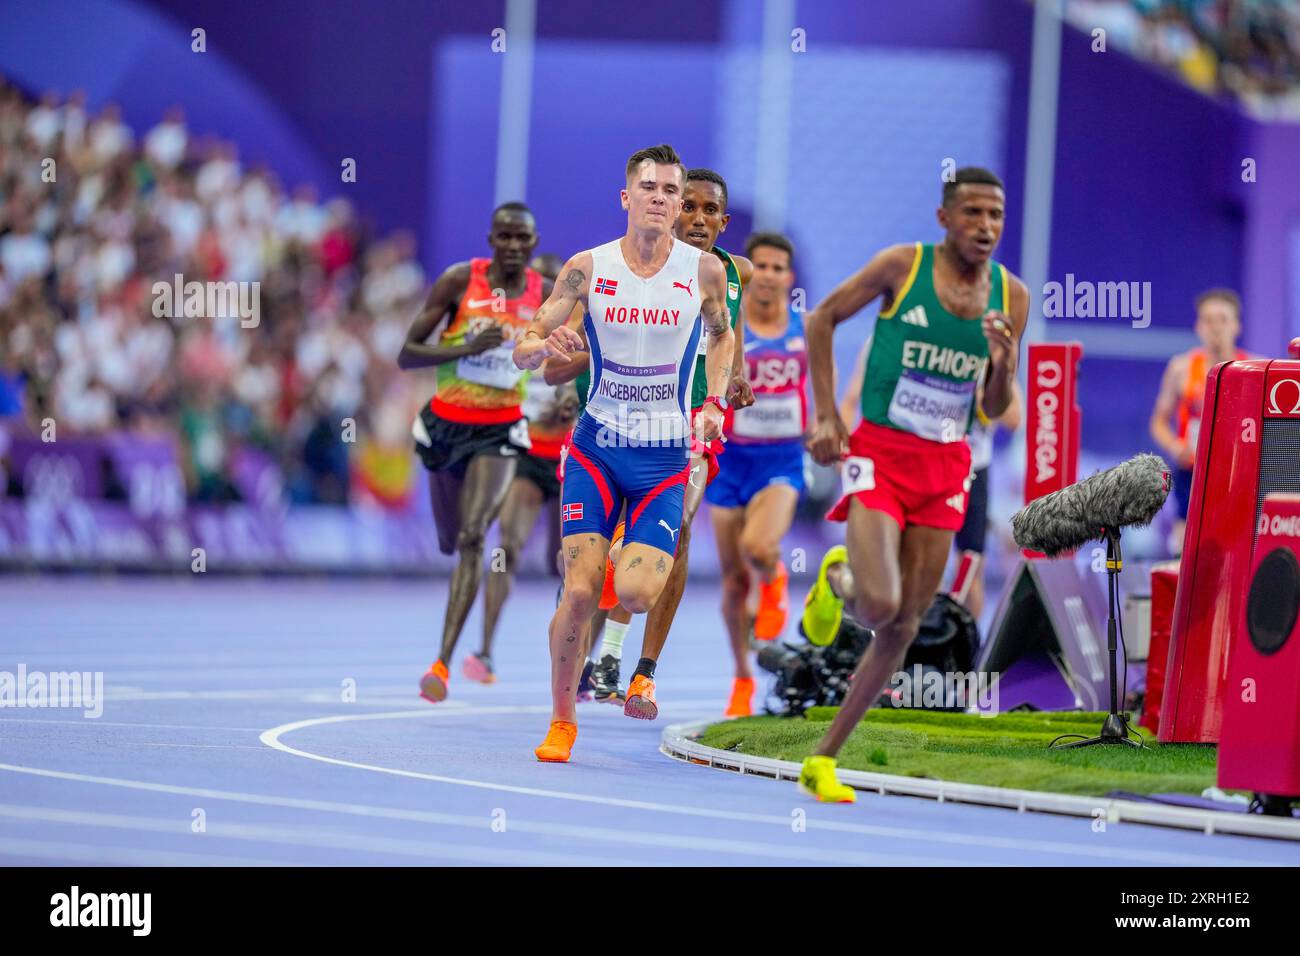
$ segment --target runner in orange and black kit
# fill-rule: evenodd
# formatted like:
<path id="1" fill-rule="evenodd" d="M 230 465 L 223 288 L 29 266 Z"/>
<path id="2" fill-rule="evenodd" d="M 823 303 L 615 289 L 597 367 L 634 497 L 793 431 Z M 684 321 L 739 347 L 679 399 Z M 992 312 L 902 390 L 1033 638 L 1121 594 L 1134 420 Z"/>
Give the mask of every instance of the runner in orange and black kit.
<path id="1" fill-rule="evenodd" d="M 901 245 L 882 250 L 855 275 L 843 282 L 805 320 L 817 422 L 808 449 L 821 465 L 843 462 L 844 496 L 828 517 L 848 521 L 846 540 L 854 617 L 875 634 L 856 668 L 848 695 L 813 754 L 804 761 L 799 786 L 823 801 L 853 802 L 854 791 L 835 780 L 835 755 L 901 664 L 937 591 L 956 530 L 964 523 L 972 462 L 965 437 L 973 417 L 978 385 L 983 381 L 983 409 L 991 419 L 1002 414 L 1011 400 L 1020 338 L 1026 322 L 1029 298 L 1026 286 L 992 258 L 1004 227 L 1005 195 L 1000 178 L 987 170 L 966 166 L 945 184 L 937 219 L 946 234 L 942 243 Z M 862 422 L 851 437 L 834 403 L 833 329 L 879 297 L 885 301 L 874 330 L 862 388 Z"/>
<path id="2" fill-rule="evenodd" d="M 424 307 L 411 326 L 397 364 L 404 369 L 437 367 L 437 392 L 412 426 L 417 450 L 430 474 L 431 501 L 443 554 L 460 553 L 452 578 L 439 656 L 420 681 L 420 695 L 435 703 L 447 696 L 450 660 L 479 586 L 487 528 L 496 518 L 514 478 L 519 457 L 531 447 L 522 407 L 526 376 L 512 362 L 512 349 L 551 290 L 552 283 L 526 265 L 538 241 L 533 214 L 523 203 L 506 203 L 494 211 L 488 238 L 494 257 L 451 265 L 436 281 Z M 437 332 L 437 344 L 425 344 Z"/>
<path id="3" fill-rule="evenodd" d="M 1178 522 L 1173 535 L 1174 552 L 1181 553 L 1182 529 L 1186 519 L 1206 382 L 1209 370 L 1221 362 L 1251 358 L 1250 353 L 1236 347 L 1240 331 L 1240 300 L 1234 291 L 1224 288 L 1207 290 L 1197 298 L 1195 331 L 1202 345 L 1173 357 L 1167 365 L 1149 426 L 1152 437 L 1174 462 L 1173 490 L 1178 509 Z M 1177 432 L 1169 426 L 1175 413 L 1177 417 Z"/>

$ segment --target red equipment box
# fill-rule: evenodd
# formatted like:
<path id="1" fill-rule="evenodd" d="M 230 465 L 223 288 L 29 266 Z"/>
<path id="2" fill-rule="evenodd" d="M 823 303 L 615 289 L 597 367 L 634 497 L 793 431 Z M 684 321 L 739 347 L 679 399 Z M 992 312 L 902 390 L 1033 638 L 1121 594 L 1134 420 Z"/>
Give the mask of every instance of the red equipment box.
<path id="1" fill-rule="evenodd" d="M 1291 343 L 1292 360 L 1251 360 L 1220 363 L 1208 373 L 1203 418 L 1198 441 L 1158 733 L 1162 742 L 1218 743 L 1222 716 L 1221 692 L 1227 673 L 1229 647 L 1244 621 L 1246 595 L 1250 586 L 1256 525 L 1264 495 L 1275 492 L 1300 493 L 1300 339 Z"/>
<path id="2" fill-rule="evenodd" d="M 1177 562 L 1163 562 L 1154 566 L 1151 573 L 1151 625 L 1143 710 L 1140 724 L 1154 734 L 1158 732 L 1165 677 L 1165 671 L 1175 606 L 1179 567 Z"/>
<path id="3" fill-rule="evenodd" d="M 1300 613 L 1300 494 L 1270 494 L 1265 498 L 1257 525 L 1256 555 L 1242 619 L 1232 639 L 1228 680 L 1224 688 L 1222 731 L 1218 757 L 1219 786 L 1287 797 L 1300 797 L 1300 627 L 1296 626 Z"/>

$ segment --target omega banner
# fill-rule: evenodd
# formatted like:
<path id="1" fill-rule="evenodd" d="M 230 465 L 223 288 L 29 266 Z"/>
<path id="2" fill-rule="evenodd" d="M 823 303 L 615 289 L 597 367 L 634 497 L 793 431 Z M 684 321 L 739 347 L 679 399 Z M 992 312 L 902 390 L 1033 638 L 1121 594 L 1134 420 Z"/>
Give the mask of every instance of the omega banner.
<path id="1" fill-rule="evenodd" d="M 1040 343 L 1028 345 L 1028 379 L 1025 491 L 1026 503 L 1072 484 L 1076 479 L 1081 430 L 1081 412 L 1077 403 L 1078 365 L 1083 353 L 1080 342 L 1064 343 Z M 1035 552 L 1025 551 L 1026 556 L 1038 556 Z"/>

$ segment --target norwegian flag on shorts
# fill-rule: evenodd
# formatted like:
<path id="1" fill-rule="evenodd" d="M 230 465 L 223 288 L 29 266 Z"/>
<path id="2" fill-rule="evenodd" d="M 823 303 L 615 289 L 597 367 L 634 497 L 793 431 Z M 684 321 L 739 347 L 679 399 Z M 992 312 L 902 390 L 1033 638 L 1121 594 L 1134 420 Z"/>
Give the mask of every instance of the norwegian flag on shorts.
<path id="1" fill-rule="evenodd" d="M 580 502 L 563 505 L 562 511 L 562 521 L 581 520 L 583 517 L 583 504 Z"/>
<path id="2" fill-rule="evenodd" d="M 608 278 L 598 277 L 596 282 L 594 291 L 599 294 L 615 295 L 617 288 L 617 281 Z"/>

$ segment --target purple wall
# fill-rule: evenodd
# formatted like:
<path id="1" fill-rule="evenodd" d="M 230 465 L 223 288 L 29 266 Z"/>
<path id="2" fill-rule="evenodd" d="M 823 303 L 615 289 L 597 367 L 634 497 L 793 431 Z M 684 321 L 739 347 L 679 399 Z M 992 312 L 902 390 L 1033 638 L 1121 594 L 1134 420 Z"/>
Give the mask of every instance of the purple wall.
<path id="1" fill-rule="evenodd" d="M 1288 248 L 1300 226 L 1300 188 L 1295 179 L 1300 170 L 1300 125 L 1264 124 L 1242 119 L 1239 155 L 1229 157 L 1235 190 L 1246 212 L 1246 227 L 1241 247 L 1243 296 L 1248 321 L 1245 338 L 1248 349 L 1272 356 L 1286 356 L 1285 343 L 1300 333 L 1300 275 L 1289 266 Z M 1248 157 L 1256 160 L 1256 183 L 1246 183 L 1241 180 L 1241 160 Z"/>
<path id="2" fill-rule="evenodd" d="M 1153 310 L 1151 329 L 1133 329 L 1126 320 L 1090 320 L 1109 324 L 1133 342 L 1132 358 L 1084 358 L 1080 391 L 1087 449 L 1124 456 L 1151 446 L 1145 424 L 1157 392 L 1165 358 L 1144 358 L 1141 337 L 1154 329 L 1191 329 L 1196 294 L 1219 284 L 1239 290 L 1243 300 L 1243 347 L 1270 356 L 1283 356 L 1291 320 L 1286 251 L 1291 230 L 1300 222 L 1300 193 L 1292 181 L 1300 156 L 1300 127 L 1256 123 L 1235 110 L 1173 81 L 1156 68 L 1115 52 L 1093 53 L 1090 35 L 1067 27 L 1063 46 L 1050 279 L 1063 282 L 1066 274 L 1095 281 L 1151 281 Z M 1242 183 L 1242 159 L 1256 158 L 1258 182 Z"/>

